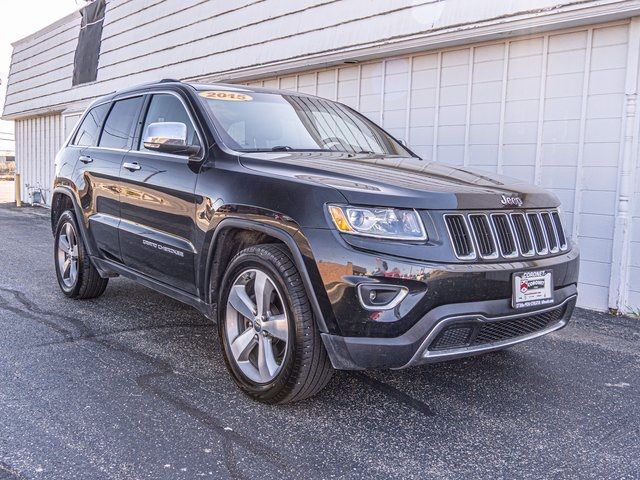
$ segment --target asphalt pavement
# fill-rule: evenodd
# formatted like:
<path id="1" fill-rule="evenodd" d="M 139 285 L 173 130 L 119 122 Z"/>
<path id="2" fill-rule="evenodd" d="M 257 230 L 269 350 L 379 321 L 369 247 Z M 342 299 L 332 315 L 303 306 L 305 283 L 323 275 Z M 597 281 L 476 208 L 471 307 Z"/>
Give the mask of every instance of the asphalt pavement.
<path id="1" fill-rule="evenodd" d="M 580 310 L 566 329 L 501 352 L 402 371 L 338 372 L 325 390 L 311 400 L 288 406 L 267 406 L 251 401 L 235 387 L 224 366 L 215 327 L 195 310 L 122 278 L 112 279 L 103 297 L 88 301 L 66 300 L 56 285 L 52 256 L 52 238 L 46 209 L 0 206 L 0 479 L 138 479 L 361 478 L 365 479 L 640 478 L 640 319 L 621 318 Z"/>

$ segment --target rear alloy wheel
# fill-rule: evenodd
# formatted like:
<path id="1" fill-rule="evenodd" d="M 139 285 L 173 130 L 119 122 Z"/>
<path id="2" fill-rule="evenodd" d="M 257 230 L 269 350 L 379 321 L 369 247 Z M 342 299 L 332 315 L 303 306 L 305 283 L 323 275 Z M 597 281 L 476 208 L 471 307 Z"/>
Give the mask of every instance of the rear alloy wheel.
<path id="1" fill-rule="evenodd" d="M 78 239 L 74 225 L 70 222 L 65 222 L 62 230 L 59 235 L 57 253 L 58 269 L 60 273 L 60 279 L 66 288 L 73 288 L 77 282 L 78 274 Z"/>
<path id="2" fill-rule="evenodd" d="M 54 256 L 57 279 L 60 287 L 64 294 L 70 298 L 83 299 L 95 298 L 102 295 L 108 283 L 108 278 L 102 278 L 91 262 L 85 250 L 77 223 L 72 211 L 66 211 L 61 214 L 56 227 L 54 241 Z"/>
<path id="3" fill-rule="evenodd" d="M 307 295 L 300 276 L 285 247 L 276 243 L 247 248 L 239 253 L 230 263 L 222 281 L 218 313 L 218 327 L 226 364 L 235 381 L 242 390 L 255 399 L 269 404 L 282 404 L 305 399 L 320 391 L 330 380 L 333 370 L 314 320 Z"/>

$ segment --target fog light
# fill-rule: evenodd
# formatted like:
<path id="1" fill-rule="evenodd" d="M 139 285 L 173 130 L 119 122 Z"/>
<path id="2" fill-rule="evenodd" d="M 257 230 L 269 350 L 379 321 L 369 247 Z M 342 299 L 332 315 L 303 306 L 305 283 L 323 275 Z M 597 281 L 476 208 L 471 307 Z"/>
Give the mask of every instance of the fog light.
<path id="1" fill-rule="evenodd" d="M 359 284 L 357 288 L 359 300 L 362 306 L 368 310 L 389 310 L 395 308 L 408 295 L 408 288 L 400 286 L 381 284 Z"/>

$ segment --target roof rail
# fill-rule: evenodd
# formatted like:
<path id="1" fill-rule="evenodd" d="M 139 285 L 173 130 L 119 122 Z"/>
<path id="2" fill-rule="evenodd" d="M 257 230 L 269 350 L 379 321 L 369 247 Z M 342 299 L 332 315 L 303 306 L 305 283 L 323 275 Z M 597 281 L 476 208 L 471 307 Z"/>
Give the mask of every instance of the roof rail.
<path id="1" fill-rule="evenodd" d="M 181 83 L 181 81 L 176 79 L 173 79 L 167 78 L 159 81 L 159 83 Z"/>

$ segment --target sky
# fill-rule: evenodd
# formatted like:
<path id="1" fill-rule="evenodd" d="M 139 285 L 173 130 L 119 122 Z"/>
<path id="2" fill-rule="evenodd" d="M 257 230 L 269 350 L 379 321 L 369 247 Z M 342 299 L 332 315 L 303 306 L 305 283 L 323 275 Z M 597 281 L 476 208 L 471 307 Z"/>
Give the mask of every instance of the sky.
<path id="1" fill-rule="evenodd" d="M 9 71 L 12 50 L 11 43 L 31 34 L 80 8 L 85 4 L 85 0 L 4 0 L 2 7 L 2 13 L 0 17 L 0 77 L 2 84 L 0 88 L 0 106 L 4 105 L 4 95 L 6 87 L 7 76 Z M 0 132 L 13 132 L 13 122 L 0 121 Z"/>

